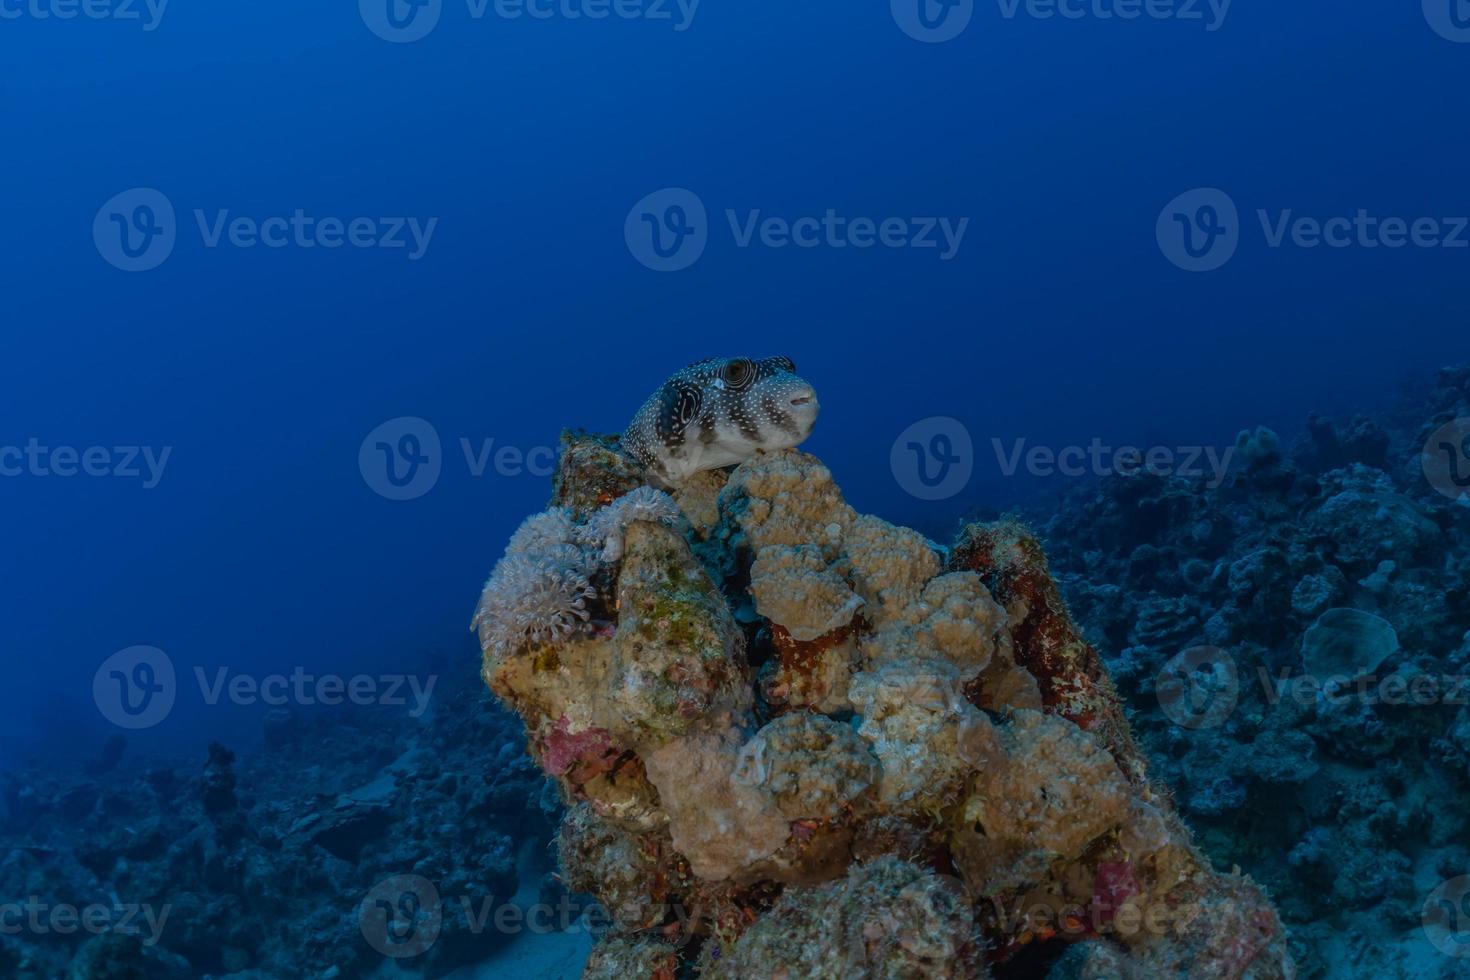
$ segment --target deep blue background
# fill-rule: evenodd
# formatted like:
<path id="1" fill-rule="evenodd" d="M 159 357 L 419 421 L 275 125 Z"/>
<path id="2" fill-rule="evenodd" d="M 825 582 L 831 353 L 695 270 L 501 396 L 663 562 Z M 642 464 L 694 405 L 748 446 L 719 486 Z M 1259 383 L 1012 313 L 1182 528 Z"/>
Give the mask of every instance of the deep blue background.
<path id="1" fill-rule="evenodd" d="M 0 479 L 4 684 L 0 688 L 0 754 L 93 745 L 106 728 L 90 702 L 92 671 L 117 648 L 156 644 L 181 664 L 249 671 L 393 669 L 432 646 L 474 660 L 467 623 L 481 583 L 517 522 L 547 499 L 542 479 L 469 476 L 456 446 L 461 436 L 524 448 L 552 444 L 564 424 L 616 431 L 669 371 L 710 353 L 790 354 L 820 391 L 825 413 L 808 447 L 828 460 L 855 506 L 928 526 L 1012 495 L 986 447 L 993 436 L 1059 446 L 1091 440 L 1227 445 L 1242 426 L 1268 422 L 1289 433 L 1309 411 L 1369 408 L 1389 400 L 1403 374 L 1464 357 L 1470 251 L 1266 249 L 1254 209 L 1414 217 L 1470 214 L 1464 177 L 1470 142 L 1462 108 L 1470 51 L 1429 31 L 1417 4 L 1237 3 L 1219 32 L 1195 23 L 1007 20 L 983 1 L 968 32 L 950 44 L 920 45 L 897 29 L 885 2 L 761 3 L 704 0 L 690 31 L 648 21 L 470 21 L 462 0 L 448 0 L 439 29 L 417 44 L 389 45 L 366 30 L 354 4 L 172 2 L 157 31 L 119 22 L 0 20 L 0 145 L 3 149 L 0 444 L 172 446 L 174 455 L 157 490 L 111 479 Z M 723 209 L 785 215 L 970 217 L 960 256 L 945 264 L 931 252 L 734 248 Z M 439 217 L 429 254 L 412 264 L 398 251 L 203 248 L 192 209 L 255 215 Z M 888 472 L 889 445 L 909 422 L 943 413 L 964 419 L 982 450 L 972 491 L 939 505 L 908 498 Z M 1164 261 L 1153 235 L 1158 211 L 1178 193 L 1202 185 L 1227 189 L 1248 220 L 1241 252 L 1220 272 L 1188 275 Z M 710 206 L 715 240 L 693 269 L 660 275 L 634 262 L 623 240 L 623 219 L 638 198 L 665 186 L 690 187 Z M 91 241 L 93 215 L 112 195 L 139 185 L 164 191 L 180 212 L 180 245 L 161 269 L 128 275 L 103 262 Z M 371 492 L 357 470 L 358 444 L 376 424 L 403 414 L 430 419 L 446 442 L 444 478 L 422 499 L 393 503 Z M 181 745 L 227 724 L 185 697 L 173 717 L 135 743 Z"/>

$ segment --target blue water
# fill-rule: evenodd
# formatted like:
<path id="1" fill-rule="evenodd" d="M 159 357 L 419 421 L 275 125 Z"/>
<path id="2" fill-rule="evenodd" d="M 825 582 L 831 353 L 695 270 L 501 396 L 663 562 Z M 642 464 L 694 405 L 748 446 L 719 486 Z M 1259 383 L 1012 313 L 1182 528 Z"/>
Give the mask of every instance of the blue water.
<path id="1" fill-rule="evenodd" d="M 161 479 L 43 476 L 35 467 L 0 480 L 5 684 L 0 686 L 0 755 L 91 752 L 107 726 L 92 703 L 92 675 L 110 653 L 138 643 L 160 647 L 180 665 L 253 672 L 385 670 L 432 647 L 474 660 L 467 624 L 480 584 L 516 523 L 548 497 L 544 476 L 470 472 L 459 440 L 528 452 L 554 444 L 563 425 L 616 432 L 671 370 L 712 353 L 789 354 L 820 393 L 824 415 L 807 447 L 827 460 L 856 507 L 935 526 L 970 508 L 1003 505 L 1031 486 L 1000 475 L 990 442 L 1229 446 L 1242 426 L 1266 423 L 1290 434 L 1308 413 L 1386 405 L 1403 377 L 1464 356 L 1469 250 L 1268 247 L 1255 211 L 1443 218 L 1470 213 L 1463 176 L 1470 138 L 1457 104 L 1470 73 L 1470 48 L 1436 34 L 1416 4 L 1236 3 L 1216 31 L 1203 21 L 1010 18 L 983 2 L 960 37 L 932 45 L 905 36 L 884 3 L 701 3 L 685 31 L 673 20 L 472 17 L 463 0 L 446 0 L 437 28 L 412 44 L 380 40 L 350 3 L 169 4 L 158 21 L 37 18 L 37 0 L 0 0 L 0 114 L 3 145 L 0 445 L 169 449 Z M 405 248 L 208 247 L 195 218 L 292 216 L 438 219 L 420 258 Z M 969 219 L 957 249 L 739 247 L 730 222 L 761 216 Z M 928 503 L 905 493 L 888 466 L 899 431 L 928 416 L 956 416 L 975 438 L 975 478 L 963 494 Z M 1199 186 L 1223 189 L 1240 209 L 1238 254 L 1216 272 L 1186 273 L 1165 259 L 1154 226 L 1168 201 Z M 706 251 L 690 268 L 661 274 L 638 262 L 623 233 L 634 202 L 669 186 L 691 189 L 708 210 Z M 395 502 L 374 491 L 358 466 L 362 440 L 380 423 L 406 415 L 428 420 L 442 440 L 440 479 L 424 496 Z M 176 210 L 174 252 L 151 272 L 121 272 L 94 244 L 93 224 L 108 199 L 134 188 L 157 188 Z M 187 745 L 238 722 L 191 697 L 134 745 Z"/>

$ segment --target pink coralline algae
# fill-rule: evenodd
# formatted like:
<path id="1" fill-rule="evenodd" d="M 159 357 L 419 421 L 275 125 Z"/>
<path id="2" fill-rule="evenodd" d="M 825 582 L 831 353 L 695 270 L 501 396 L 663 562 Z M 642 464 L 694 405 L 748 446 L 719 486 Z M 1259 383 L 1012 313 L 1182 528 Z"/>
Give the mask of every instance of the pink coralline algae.
<path id="1" fill-rule="evenodd" d="M 562 716 L 545 737 L 542 744 L 541 765 L 550 776 L 564 776 L 580 763 L 596 768 L 602 765 L 613 748 L 609 733 L 602 729 L 592 728 L 575 733 L 568 732 L 568 720 Z"/>

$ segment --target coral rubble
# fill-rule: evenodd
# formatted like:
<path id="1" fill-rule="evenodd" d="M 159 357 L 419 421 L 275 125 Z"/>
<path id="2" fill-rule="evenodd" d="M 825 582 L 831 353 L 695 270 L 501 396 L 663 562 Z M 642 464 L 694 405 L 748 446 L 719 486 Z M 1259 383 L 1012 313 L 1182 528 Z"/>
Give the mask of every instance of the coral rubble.
<path id="1" fill-rule="evenodd" d="M 693 971 L 708 977 L 1020 977 L 1046 974 L 1282 978 L 1294 975 L 1284 932 L 1269 902 L 1249 879 L 1210 870 L 1137 749 L 1103 663 L 1074 626 L 1037 541 L 1015 525 L 972 526 L 951 550 L 849 507 L 821 461 L 793 449 L 756 455 L 729 472 L 706 472 L 668 497 L 649 488 L 609 437 L 566 435 L 552 510 L 528 519 L 487 587 L 477 614 L 487 683 L 526 723 L 529 750 L 569 804 L 559 843 L 568 886 L 595 894 L 613 922 L 588 964 L 587 976 L 665 979 Z"/>

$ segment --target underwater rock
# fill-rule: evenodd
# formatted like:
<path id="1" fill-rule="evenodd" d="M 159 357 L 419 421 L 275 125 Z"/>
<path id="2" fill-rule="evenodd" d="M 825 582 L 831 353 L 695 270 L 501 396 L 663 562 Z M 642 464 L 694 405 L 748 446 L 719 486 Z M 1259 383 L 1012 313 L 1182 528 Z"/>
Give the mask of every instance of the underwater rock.
<path id="1" fill-rule="evenodd" d="M 121 761 L 126 751 L 127 741 L 125 734 L 118 732 L 109 736 L 99 754 L 98 758 L 86 764 L 84 770 L 87 775 L 95 777 L 104 775 L 113 771 Z"/>
<path id="2" fill-rule="evenodd" d="M 377 884 L 412 873 L 432 882 L 446 900 L 442 928 L 431 949 L 405 963 L 404 976 L 443 976 L 490 953 L 510 935 L 462 912 L 491 915 L 519 886 L 516 854 L 547 844 L 556 824 L 537 803 L 544 776 L 527 756 L 519 721 L 498 708 L 474 670 L 459 670 L 434 688 L 439 710 L 422 719 L 384 706 L 299 709 L 299 739 L 241 746 L 239 754 L 216 748 L 202 774 L 192 746 L 180 744 L 177 768 L 158 755 L 150 768 L 123 764 L 95 777 L 63 766 L 0 777 L 0 797 L 18 817 L 0 824 L 0 895 L 50 911 L 73 906 L 81 925 L 70 932 L 23 930 L 0 936 L 0 976 L 24 980 L 237 977 L 241 980 L 330 980 L 379 974 L 386 962 L 362 931 L 357 909 Z M 101 936 L 84 924 L 104 912 L 111 929 Z M 403 664 L 427 674 L 443 667 L 426 660 Z"/>
<path id="3" fill-rule="evenodd" d="M 1101 660 L 1073 623 L 1038 542 L 1019 524 L 972 525 L 948 553 L 918 533 L 851 510 L 820 460 L 795 450 L 756 454 L 730 472 L 706 471 L 673 496 L 685 519 L 671 520 L 663 495 L 631 483 L 610 437 L 568 435 L 550 511 L 525 523 L 505 561 L 581 562 L 584 618 L 567 631 L 481 632 L 485 679 L 528 728 L 530 750 L 570 804 L 558 842 L 563 874 L 570 888 L 590 891 L 612 913 L 613 925 L 592 956 L 586 976 L 671 977 L 983 977 L 1025 953 L 1023 972 L 1060 959 L 1070 939 L 1091 938 L 1141 977 L 1154 962 L 1202 964 L 1219 975 L 1277 980 L 1293 969 L 1272 905 L 1249 880 L 1211 871 L 1149 771 Z M 1157 935 L 1122 935 L 1112 905 L 1145 900 L 1189 923 L 1201 912 L 1252 926 L 1233 946 L 1211 923 Z M 1081 936 L 1043 929 L 995 908 L 1017 901 L 1107 906 Z M 476 623 L 506 621 L 521 596 L 491 578 Z M 609 525 L 622 530 L 623 548 L 595 547 Z"/>
<path id="4" fill-rule="evenodd" d="M 816 888 L 793 888 L 728 949 L 711 946 L 701 975 L 712 980 L 745 980 L 757 977 L 775 980 L 848 980 L 863 977 L 921 977 L 962 980 L 989 976 L 984 961 L 985 944 L 968 897 L 955 882 L 890 856 L 855 866 L 844 879 Z"/>
<path id="5" fill-rule="evenodd" d="M 234 766 L 236 759 L 235 754 L 219 743 L 210 743 L 208 750 L 209 754 L 201 787 L 201 799 L 207 812 L 213 815 L 222 814 L 235 808 L 238 802 L 235 795 L 236 781 Z"/>

